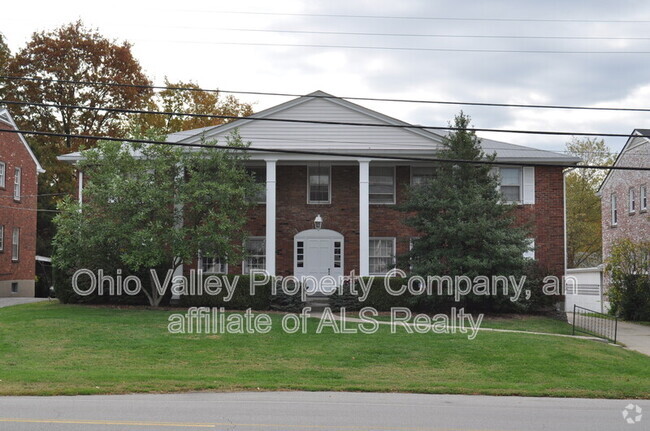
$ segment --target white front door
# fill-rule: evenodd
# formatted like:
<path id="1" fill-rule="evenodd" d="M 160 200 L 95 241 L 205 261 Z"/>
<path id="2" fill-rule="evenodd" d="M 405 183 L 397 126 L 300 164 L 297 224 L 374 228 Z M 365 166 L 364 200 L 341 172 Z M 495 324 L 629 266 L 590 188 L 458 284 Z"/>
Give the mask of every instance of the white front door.
<path id="1" fill-rule="evenodd" d="M 336 287 L 339 283 L 332 283 L 330 278 L 323 280 L 325 276 L 332 276 L 337 282 L 343 274 L 343 235 L 330 230 L 308 230 L 300 233 L 295 237 L 294 270 L 294 275 L 300 279 L 304 280 L 309 293 L 328 293 Z"/>

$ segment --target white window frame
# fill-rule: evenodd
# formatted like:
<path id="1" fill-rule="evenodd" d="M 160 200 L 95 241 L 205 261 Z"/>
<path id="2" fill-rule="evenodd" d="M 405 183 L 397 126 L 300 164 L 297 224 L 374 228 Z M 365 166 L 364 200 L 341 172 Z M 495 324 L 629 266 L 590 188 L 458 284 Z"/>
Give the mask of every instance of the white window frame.
<path id="1" fill-rule="evenodd" d="M 435 171 L 436 167 L 432 165 L 414 165 L 410 166 L 410 184 L 412 187 L 423 183 L 421 182 L 418 184 L 414 184 L 414 177 L 421 177 L 434 178 L 435 176 Z M 421 175 L 414 175 L 414 171 L 418 169 L 424 169 L 431 170 L 432 174 L 430 175 L 425 176 Z"/>
<path id="2" fill-rule="evenodd" d="M 228 264 L 225 258 L 221 257 L 213 257 L 203 256 L 200 252 L 197 264 L 197 270 L 201 270 L 205 274 L 228 274 Z M 205 271 L 205 259 L 217 260 L 219 260 L 218 264 L 212 263 L 211 268 L 214 268 L 217 264 L 220 269 L 216 271 L 212 270 Z"/>
<path id="3" fill-rule="evenodd" d="M 255 184 L 260 184 L 264 186 L 263 188 L 255 198 L 250 198 L 251 201 L 257 204 L 266 204 L 266 166 L 250 166 L 246 168 L 248 173 L 250 174 L 252 173 L 255 179 Z M 261 175 L 257 175 L 256 171 L 261 171 Z M 259 181 L 260 178 L 263 181 Z"/>
<path id="4" fill-rule="evenodd" d="M 327 165 L 322 164 L 320 167 L 317 165 L 311 164 L 307 166 L 307 204 L 331 204 L 332 192 L 332 172 L 331 165 L 327 164 Z M 311 200 L 311 184 L 310 180 L 311 176 L 310 171 L 312 168 L 319 169 L 327 169 L 328 185 L 328 200 Z"/>
<path id="5" fill-rule="evenodd" d="M 628 192 L 628 206 L 629 214 L 633 214 L 636 213 L 636 203 L 635 188 L 630 188 Z"/>
<path id="6" fill-rule="evenodd" d="M 15 227 L 13 228 L 12 237 L 12 258 L 11 258 L 13 262 L 17 262 L 19 260 L 20 246 L 20 229 L 19 227 Z"/>
<path id="7" fill-rule="evenodd" d="M 610 198 L 611 208 L 611 226 L 617 226 L 618 222 L 618 221 L 617 199 L 616 194 L 612 193 Z"/>
<path id="8" fill-rule="evenodd" d="M 639 206 L 640 212 L 643 212 L 647 211 L 647 186 L 643 184 L 640 188 Z"/>
<path id="9" fill-rule="evenodd" d="M 369 254 L 368 252 L 369 260 L 369 275 L 384 275 L 391 269 L 395 268 L 396 264 L 396 237 L 371 237 L 369 240 Z M 392 245 L 392 256 L 373 256 L 374 247 L 372 245 L 372 241 L 391 241 Z M 377 258 L 382 259 L 390 258 L 391 262 L 386 272 L 373 272 L 372 270 L 373 266 L 371 262 L 373 258 Z"/>
<path id="10" fill-rule="evenodd" d="M 0 225 L 0 252 L 4 252 L 4 233 L 5 227 L 4 225 Z"/>
<path id="11" fill-rule="evenodd" d="M 15 201 L 19 201 L 21 200 L 22 178 L 22 168 L 18 167 L 14 167 L 14 188 L 13 197 Z"/>
<path id="12" fill-rule="evenodd" d="M 378 205 L 394 205 L 396 202 L 396 166 L 378 165 L 370 165 L 369 170 L 369 181 L 368 188 L 369 192 L 368 194 L 369 200 L 369 204 Z M 377 193 L 371 193 L 372 183 L 372 173 L 373 169 L 385 169 L 390 167 L 392 170 L 393 183 L 392 198 L 392 202 L 374 202 L 372 198 L 373 194 L 377 195 Z M 388 195 L 387 193 L 383 193 L 380 195 Z"/>
<path id="13" fill-rule="evenodd" d="M 0 188 L 6 188 L 6 163 L 2 161 L 0 161 Z"/>
<path id="14" fill-rule="evenodd" d="M 523 177 L 524 173 L 523 171 L 523 167 L 517 166 L 500 166 L 498 174 L 499 192 L 502 198 L 502 202 L 519 204 L 523 203 Z M 519 182 L 517 185 L 513 184 L 502 184 L 502 179 L 501 170 L 504 169 L 515 169 L 519 171 Z M 519 189 L 519 194 L 518 200 L 506 200 L 501 192 L 502 186 L 513 187 L 517 186 Z"/>
<path id="15" fill-rule="evenodd" d="M 526 259 L 535 260 L 535 251 L 536 253 L 535 244 L 535 239 L 533 238 L 527 238 L 528 244 L 530 249 L 523 253 L 523 257 Z"/>
<path id="16" fill-rule="evenodd" d="M 245 244 L 244 242 L 244 247 L 246 254 L 245 258 L 242 262 L 242 274 L 246 275 L 250 274 L 250 269 L 251 264 L 249 260 L 254 257 L 263 257 L 264 261 L 264 266 L 261 268 L 253 268 L 260 270 L 265 270 L 267 262 L 265 242 L 266 240 L 265 236 L 254 236 L 246 239 Z M 248 255 L 248 242 L 252 240 L 254 241 L 256 240 L 260 240 L 263 242 L 263 246 L 264 254 L 258 255 Z"/>

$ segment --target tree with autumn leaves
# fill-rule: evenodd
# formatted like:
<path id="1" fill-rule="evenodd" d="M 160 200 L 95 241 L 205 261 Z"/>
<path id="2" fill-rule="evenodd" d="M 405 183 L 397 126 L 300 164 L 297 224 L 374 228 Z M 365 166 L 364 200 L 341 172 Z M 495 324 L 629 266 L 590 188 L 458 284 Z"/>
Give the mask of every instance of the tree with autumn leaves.
<path id="1" fill-rule="evenodd" d="M 219 93 L 200 91 L 198 84 L 166 81 L 164 85 L 172 87 L 192 87 L 194 91 L 165 90 L 156 94 L 150 87 L 151 82 L 132 53 L 132 44 L 107 39 L 96 30 L 86 27 L 80 20 L 53 30 L 34 33 L 26 46 L 11 55 L 4 39 L 0 37 L 0 69 L 3 76 L 38 79 L 33 80 L 17 79 L 2 79 L 2 98 L 8 101 L 23 102 L 41 105 L 22 105 L 7 103 L 20 129 L 28 131 L 41 131 L 62 134 L 119 137 L 136 128 L 141 130 L 154 129 L 164 134 L 197 127 L 222 124 L 226 121 L 222 118 L 165 116 L 141 114 L 137 116 L 112 110 L 126 109 L 185 112 L 215 115 L 248 115 L 252 113 L 252 107 L 232 97 L 220 98 Z M 54 210 L 61 197 L 74 191 L 75 173 L 72 167 L 57 160 L 59 155 L 97 146 L 94 140 L 67 137 L 25 135 L 46 171 L 39 178 L 39 209 Z M 53 234 L 52 212 L 40 211 L 37 248 L 39 254 L 50 255 L 50 245 Z M 87 84 L 73 84 L 55 81 L 75 81 Z M 79 105 L 87 109 L 72 108 Z"/>

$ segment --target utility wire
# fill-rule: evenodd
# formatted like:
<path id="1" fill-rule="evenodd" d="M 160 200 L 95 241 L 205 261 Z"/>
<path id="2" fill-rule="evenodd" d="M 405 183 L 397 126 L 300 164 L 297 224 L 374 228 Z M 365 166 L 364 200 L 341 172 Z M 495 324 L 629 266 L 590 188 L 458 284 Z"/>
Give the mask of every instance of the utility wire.
<path id="1" fill-rule="evenodd" d="M 294 149 L 261 148 L 255 147 L 236 147 L 227 145 L 171 142 L 166 142 L 143 139 L 121 138 L 85 135 L 12 129 L 5 129 L 0 132 L 17 133 L 26 135 L 45 136 L 102 141 L 159 145 L 226 150 L 244 152 L 311 155 L 343 157 L 348 159 L 352 158 L 399 161 L 426 162 L 480 165 L 517 166 L 526 167 L 553 167 L 570 168 L 577 167 L 584 169 L 622 170 L 641 171 L 650 171 L 650 167 L 612 166 L 596 165 L 584 165 L 574 166 L 570 164 L 552 163 L 517 162 L 477 160 L 449 159 L 430 157 L 395 156 L 328 151 L 310 151 Z"/>
<path id="2" fill-rule="evenodd" d="M 452 52 L 475 53 L 514 53 L 537 54 L 598 54 L 637 55 L 650 54 L 650 51 L 595 51 L 573 50 L 540 50 L 518 49 L 497 49 L 459 48 L 431 48 L 403 47 L 348 45 L 320 44 L 306 44 L 247 42 L 224 42 L 202 41 L 190 41 L 168 40 L 164 41 L 156 40 L 156 42 L 179 44 L 221 45 L 240 46 L 286 47 L 313 48 L 327 48 L 344 49 L 367 50 L 405 51 L 414 52 Z"/>
<path id="3" fill-rule="evenodd" d="M 221 14 L 258 15 L 281 16 L 327 17 L 328 18 L 351 18 L 374 19 L 392 19 L 415 20 L 454 21 L 522 22 L 551 22 L 574 23 L 650 23 L 650 20 L 612 20 L 590 19 L 582 19 L 564 18 L 560 19 L 532 18 L 512 18 L 490 17 L 486 18 L 482 17 L 462 17 L 440 16 L 407 16 L 385 15 L 364 15 L 342 14 L 293 13 L 253 11 L 225 11 L 203 10 L 194 10 L 180 9 L 180 12 Z"/>
<path id="4" fill-rule="evenodd" d="M 452 38 L 469 39 L 473 38 L 480 39 L 519 39 L 542 40 L 612 40 L 616 41 L 635 40 L 650 40 L 650 37 L 628 36 L 629 37 L 591 36 L 554 36 L 532 35 L 497 35 L 430 33 L 393 33 L 371 32 L 355 32 L 333 31 L 272 29 L 236 28 L 225 27 L 219 28 L 178 26 L 170 26 L 174 28 L 198 30 L 202 29 L 206 30 L 221 31 L 264 33 L 299 34 L 333 35 L 356 36 L 406 37 L 421 38 Z"/>
<path id="5" fill-rule="evenodd" d="M 641 112 L 650 112 L 650 108 L 593 107 L 572 105 L 517 104 L 501 103 L 452 101 L 417 99 L 360 97 L 349 96 L 315 95 L 309 95 L 293 93 L 228 90 L 170 86 L 165 86 L 130 84 L 111 82 L 106 82 L 56 79 L 32 77 L 0 75 L 0 79 L 10 80 L 44 82 L 74 85 L 86 85 L 164 90 L 217 93 L 286 97 L 309 97 L 321 99 L 338 99 L 364 101 L 391 102 L 402 103 L 431 104 L 473 106 L 519 108 L 546 109 L 581 110 L 612 111 Z"/>
<path id="6" fill-rule="evenodd" d="M 636 135 L 629 133 L 576 132 L 570 131 L 552 131 L 509 129 L 477 128 L 462 129 L 450 126 L 430 126 L 406 124 L 398 124 L 351 122 L 281 118 L 258 117 L 254 115 L 247 117 L 243 117 L 232 115 L 186 113 L 132 109 L 74 105 L 0 100 L 0 104 L 66 109 L 77 109 L 132 114 L 147 114 L 171 116 L 183 116 L 199 118 L 212 118 L 230 120 L 236 120 L 259 121 L 302 124 L 336 125 L 343 126 L 409 129 L 429 131 L 453 131 L 466 130 L 476 132 L 490 132 L 520 134 L 563 136 L 617 137 L 628 138 Z"/>

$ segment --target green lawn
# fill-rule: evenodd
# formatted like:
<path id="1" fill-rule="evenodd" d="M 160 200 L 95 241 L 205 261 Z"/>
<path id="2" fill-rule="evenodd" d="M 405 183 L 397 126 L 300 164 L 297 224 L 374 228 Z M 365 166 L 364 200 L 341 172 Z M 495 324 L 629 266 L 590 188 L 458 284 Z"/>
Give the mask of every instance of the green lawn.
<path id="1" fill-rule="evenodd" d="M 565 320 L 545 316 L 525 315 L 505 315 L 501 316 L 491 315 L 486 315 L 481 322 L 481 328 L 503 329 L 510 330 L 572 335 L 572 326 Z M 391 321 L 391 317 L 387 315 L 380 315 L 375 319 L 386 322 Z M 347 313 L 353 317 L 358 317 L 353 313 Z M 474 312 L 474 318 L 478 317 Z"/>
<path id="2" fill-rule="evenodd" d="M 318 320 L 310 320 L 309 334 L 287 334 L 279 329 L 280 314 L 273 315 L 275 329 L 269 334 L 241 335 L 174 335 L 167 331 L 167 318 L 171 311 L 138 309 L 119 309 L 65 305 L 47 302 L 0 309 L 0 395 L 32 394 L 36 395 L 217 390 L 298 390 L 395 391 L 432 393 L 490 394 L 627 398 L 650 398 L 650 357 L 599 342 L 540 335 L 482 332 L 472 342 L 462 335 L 408 334 L 390 334 L 388 325 L 381 325 L 380 332 L 370 335 L 314 334 Z"/>

